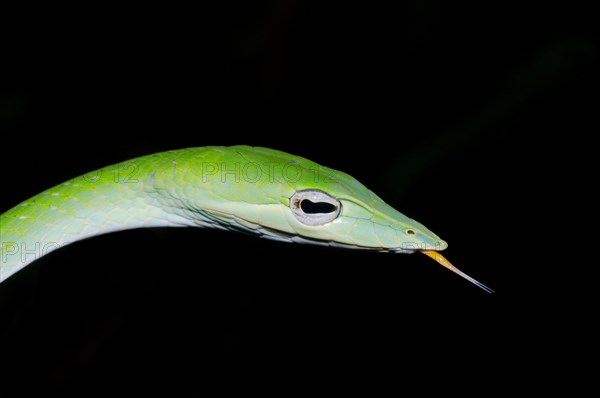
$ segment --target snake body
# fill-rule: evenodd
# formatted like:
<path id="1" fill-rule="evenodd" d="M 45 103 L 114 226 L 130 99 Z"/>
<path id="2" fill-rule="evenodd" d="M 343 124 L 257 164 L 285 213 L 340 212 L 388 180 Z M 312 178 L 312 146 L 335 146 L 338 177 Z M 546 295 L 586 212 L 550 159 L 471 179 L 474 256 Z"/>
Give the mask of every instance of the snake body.
<path id="1" fill-rule="evenodd" d="M 406 253 L 420 251 L 487 291 L 491 290 L 452 266 L 439 252 L 447 247 L 446 243 L 424 226 L 394 209 L 350 175 L 318 164 L 304 158 L 268 148 L 244 146 L 221 147 L 211 146 L 167 151 L 145 156 L 108 166 L 57 185 L 13 207 L 0 216 L 0 282 L 49 252 L 79 240 L 116 231 L 148 227 L 209 227 L 257 234 L 265 238 L 291 242 Z"/>

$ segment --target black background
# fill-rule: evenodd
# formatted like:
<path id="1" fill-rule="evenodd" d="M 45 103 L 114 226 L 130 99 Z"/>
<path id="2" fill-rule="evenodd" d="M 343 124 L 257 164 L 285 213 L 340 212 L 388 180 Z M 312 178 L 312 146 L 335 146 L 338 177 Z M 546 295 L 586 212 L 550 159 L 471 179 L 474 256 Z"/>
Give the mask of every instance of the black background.
<path id="1" fill-rule="evenodd" d="M 286 396 L 299 392 L 317 394 L 504 396 L 510 394 L 580 396 L 595 388 L 592 369 L 597 295 L 592 273 L 597 269 L 594 196 L 587 189 L 597 184 L 592 140 L 598 132 L 598 46 L 591 35 L 598 18 L 580 2 L 565 3 L 433 1 L 375 2 L 284 1 L 249 2 L 64 2 L 41 5 L 36 1 L 5 2 L 0 6 L 2 83 L 0 91 L 0 212 L 59 182 L 105 165 L 158 151 L 193 146 L 242 144 L 266 146 L 296 154 L 353 175 L 397 209 L 427 225 L 451 245 L 445 255 L 461 269 L 497 291 L 491 296 L 421 255 L 392 255 L 285 244 L 220 231 L 193 229 L 127 231 L 83 241 L 42 258 L 0 285 L 0 397 L 18 397 L 31 393 L 82 396 Z"/>

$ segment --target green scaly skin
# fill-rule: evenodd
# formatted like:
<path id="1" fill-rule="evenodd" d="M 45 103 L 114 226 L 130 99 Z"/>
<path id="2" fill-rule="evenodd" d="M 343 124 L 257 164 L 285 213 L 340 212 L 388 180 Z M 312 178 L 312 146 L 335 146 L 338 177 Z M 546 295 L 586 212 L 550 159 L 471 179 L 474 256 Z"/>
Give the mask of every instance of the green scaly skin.
<path id="1" fill-rule="evenodd" d="M 446 248 L 447 244 L 421 224 L 396 211 L 355 179 L 347 174 L 322 166 L 303 158 L 267 148 L 243 146 L 226 147 L 203 147 L 168 151 L 141 157 L 100 169 L 51 188 L 14 207 L 0 216 L 0 282 L 42 256 L 58 248 L 85 238 L 116 231 L 146 227 L 183 226 L 209 227 L 254 233 L 266 238 L 293 242 L 410 253 L 419 250 L 436 252 Z M 290 199 L 297 191 L 312 189 L 324 191 L 341 203 L 341 214 L 330 222 L 318 226 L 302 224 L 292 213 Z M 466 278 L 484 288 L 480 283 Z"/>

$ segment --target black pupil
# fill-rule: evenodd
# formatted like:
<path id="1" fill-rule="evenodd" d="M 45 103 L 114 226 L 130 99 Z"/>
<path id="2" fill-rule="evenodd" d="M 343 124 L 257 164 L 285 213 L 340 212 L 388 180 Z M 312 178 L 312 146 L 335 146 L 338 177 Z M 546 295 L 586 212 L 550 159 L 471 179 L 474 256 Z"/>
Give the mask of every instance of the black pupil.
<path id="1" fill-rule="evenodd" d="M 303 212 L 307 214 L 331 213 L 336 211 L 337 207 L 333 204 L 326 202 L 313 202 L 307 199 L 301 201 L 300 206 Z"/>

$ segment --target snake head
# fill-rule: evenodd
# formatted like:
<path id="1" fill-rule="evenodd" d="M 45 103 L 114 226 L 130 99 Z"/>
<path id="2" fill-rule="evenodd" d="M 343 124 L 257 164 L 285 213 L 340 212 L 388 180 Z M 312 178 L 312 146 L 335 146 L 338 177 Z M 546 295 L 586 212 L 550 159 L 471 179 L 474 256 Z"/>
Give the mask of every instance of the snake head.
<path id="1" fill-rule="evenodd" d="M 293 242 L 401 253 L 413 253 L 419 251 L 433 258 L 442 265 L 486 290 L 491 290 L 469 277 L 450 264 L 439 252 L 447 248 L 448 244 L 422 224 L 399 212 L 350 175 L 318 164 L 304 158 L 266 148 L 239 146 L 232 149 L 226 158 L 222 157 L 222 149 L 211 152 L 217 157 L 209 160 L 215 165 L 209 189 L 202 189 L 210 196 L 201 199 L 203 211 L 210 221 L 230 229 L 242 229 L 266 238 Z M 219 167 L 224 170 L 224 174 L 219 173 Z"/>

